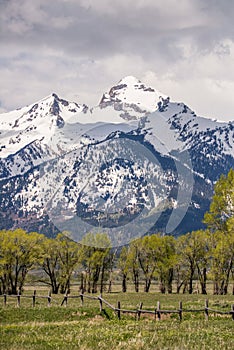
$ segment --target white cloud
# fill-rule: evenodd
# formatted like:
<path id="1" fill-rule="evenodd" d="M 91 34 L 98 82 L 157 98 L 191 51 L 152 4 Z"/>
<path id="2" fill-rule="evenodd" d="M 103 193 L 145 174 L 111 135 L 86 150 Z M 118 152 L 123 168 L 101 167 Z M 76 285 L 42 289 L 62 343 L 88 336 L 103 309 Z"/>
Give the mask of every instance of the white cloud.
<path id="1" fill-rule="evenodd" d="M 31 103 L 54 91 L 64 97 L 90 104 L 97 104 L 102 94 L 125 75 L 134 75 L 177 100 L 182 100 L 191 106 L 197 113 L 224 119 L 232 118 L 234 107 L 232 96 L 234 76 L 234 32 L 233 25 L 234 5 L 230 1 L 174 0 L 120 0 L 115 2 L 108 0 L 58 0 L 51 2 L 44 0 L 10 0 L 0 2 L 1 44 L 0 72 L 1 76 L 0 94 L 1 108 L 11 109 Z"/>

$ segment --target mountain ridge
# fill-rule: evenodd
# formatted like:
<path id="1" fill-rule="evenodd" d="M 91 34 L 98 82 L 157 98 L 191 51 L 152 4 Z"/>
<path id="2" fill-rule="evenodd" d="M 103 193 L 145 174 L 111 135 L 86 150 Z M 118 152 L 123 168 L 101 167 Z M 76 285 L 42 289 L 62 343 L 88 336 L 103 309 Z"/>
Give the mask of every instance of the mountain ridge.
<path id="1" fill-rule="evenodd" d="M 171 216 L 176 215 L 181 219 L 170 233 L 177 235 L 193 229 L 203 227 L 202 217 L 209 206 L 215 183 L 222 173 L 226 174 L 234 164 L 234 122 L 219 122 L 199 116 L 182 102 L 172 102 L 169 97 L 146 85 L 134 77 L 129 76 L 121 80 L 102 96 L 99 105 L 92 107 L 79 103 L 66 101 L 54 93 L 35 103 L 17 110 L 0 115 L 0 185 L 2 190 L 0 197 L 0 216 L 4 224 L 11 228 L 22 225 L 27 229 L 35 228 L 48 234 L 65 227 L 67 218 L 83 215 L 83 221 L 95 224 L 95 215 L 103 215 L 102 224 L 114 226 L 123 225 L 129 217 L 137 218 L 143 207 L 150 207 L 148 215 L 152 216 L 156 208 L 160 214 L 154 225 L 148 229 L 165 231 Z M 92 203 L 114 212 L 114 205 L 119 201 L 124 207 L 115 209 L 121 219 L 114 224 L 113 217 L 107 219 L 103 212 L 93 208 Z M 48 209 L 48 198 L 55 189 L 56 177 L 62 192 L 54 202 L 54 207 Z M 150 159 L 149 150 L 155 159 L 150 162 L 144 156 L 145 151 Z M 143 177 L 152 182 L 152 186 L 145 186 Z M 128 159 L 130 153 L 134 160 L 123 163 L 121 159 Z M 152 191 L 151 200 L 146 194 L 148 190 Z M 55 161 L 54 173 L 49 170 Z M 65 226 L 57 218 L 64 218 Z M 89 175 L 89 186 L 84 184 Z M 137 182 L 142 191 L 137 192 Z M 142 202 L 140 206 L 134 205 L 138 201 Z M 109 156 L 114 162 L 106 161 Z M 43 175 L 47 171 L 51 177 Z M 179 196 L 184 191 L 187 196 Z M 44 187 L 44 194 L 39 193 Z M 89 173 L 88 168 L 91 172 L 91 179 Z"/>

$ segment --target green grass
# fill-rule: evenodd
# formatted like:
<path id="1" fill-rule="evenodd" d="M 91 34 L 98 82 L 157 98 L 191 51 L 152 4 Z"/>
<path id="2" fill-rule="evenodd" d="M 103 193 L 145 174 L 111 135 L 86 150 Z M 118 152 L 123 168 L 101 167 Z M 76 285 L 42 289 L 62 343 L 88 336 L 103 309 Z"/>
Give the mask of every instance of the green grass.
<path id="1" fill-rule="evenodd" d="M 119 322 L 114 312 L 107 308 L 100 314 L 98 301 L 94 301 L 86 299 L 82 308 L 79 299 L 69 299 L 67 308 L 59 306 L 62 300 L 62 296 L 56 296 L 52 306 L 48 308 L 46 299 L 38 299 L 35 308 L 31 307 L 32 301 L 28 299 L 22 299 L 21 308 L 16 308 L 16 299 L 9 299 L 9 304 L 4 308 L 0 298 L 0 349 L 11 350 L 25 350 L 29 349 L 44 350 L 71 349 L 86 350 L 90 349 L 101 350 L 111 350 L 170 349 L 186 350 L 193 349 L 234 349 L 234 323 L 230 315 L 219 315 L 211 314 L 208 323 L 202 313 L 197 314 L 189 313 L 183 314 L 183 321 L 179 322 L 178 315 L 164 316 L 161 321 L 156 321 L 151 315 L 142 315 L 140 321 L 135 320 L 134 316 L 124 314 Z M 198 295 L 163 295 L 156 293 L 113 293 L 102 296 L 115 306 L 118 300 L 122 302 L 120 307 L 134 309 L 143 301 L 143 309 L 154 309 L 160 300 L 162 309 L 178 309 L 179 301 L 182 300 L 184 308 L 192 309 L 203 308 L 206 296 Z M 209 307 L 224 311 L 229 310 L 234 302 L 233 295 L 221 296 L 215 296 L 209 295 Z M 46 294 L 42 290 L 39 295 Z"/>

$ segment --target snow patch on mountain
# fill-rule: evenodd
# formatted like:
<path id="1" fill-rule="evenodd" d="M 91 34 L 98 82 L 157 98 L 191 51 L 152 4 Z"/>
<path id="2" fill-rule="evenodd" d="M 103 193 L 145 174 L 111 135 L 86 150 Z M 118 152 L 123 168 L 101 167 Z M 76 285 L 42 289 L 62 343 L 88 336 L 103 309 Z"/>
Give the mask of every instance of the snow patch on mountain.
<path id="1" fill-rule="evenodd" d="M 51 94 L 51 95 L 43 99 L 36 103 L 18 110 L 6 113 L 0 114 L 0 137 L 1 141 L 0 148 L 0 158 L 6 157 L 11 154 L 14 154 L 27 145 L 36 140 L 43 140 L 44 144 L 47 144 L 53 134 L 59 129 L 63 128 L 66 122 L 71 119 L 72 116 L 83 111 L 87 107 L 61 99 L 55 94 Z"/>
<path id="2" fill-rule="evenodd" d="M 146 87 L 143 83 L 134 77 L 129 76 L 119 81 L 117 85 L 111 88 L 109 92 L 104 94 L 100 102 L 99 107 L 104 108 L 111 105 L 116 110 L 121 111 L 122 118 L 129 120 L 135 119 L 139 119 L 143 114 L 152 112 L 158 109 L 158 104 L 168 97 L 154 89 L 150 87 Z"/>

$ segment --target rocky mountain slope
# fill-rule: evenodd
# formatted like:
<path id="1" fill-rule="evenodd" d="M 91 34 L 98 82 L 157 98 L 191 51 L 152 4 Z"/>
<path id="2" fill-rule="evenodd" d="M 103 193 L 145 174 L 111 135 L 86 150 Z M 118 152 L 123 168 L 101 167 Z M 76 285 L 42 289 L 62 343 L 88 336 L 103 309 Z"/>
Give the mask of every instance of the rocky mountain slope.
<path id="1" fill-rule="evenodd" d="M 20 226 L 30 230 L 34 229 L 52 236 L 59 230 L 71 230 L 74 239 L 79 240 L 85 232 L 98 230 L 107 231 L 115 245 L 125 244 L 131 239 L 146 233 L 158 231 L 177 235 L 202 227 L 202 218 L 209 205 L 215 182 L 222 173 L 227 173 L 234 164 L 234 123 L 219 122 L 200 117 L 183 103 L 172 102 L 170 98 L 154 89 L 146 86 L 134 77 L 126 77 L 102 96 L 99 104 L 91 109 L 86 105 L 66 101 L 53 94 L 36 103 L 18 110 L 0 115 L 0 208 L 1 228 L 14 228 Z"/>

